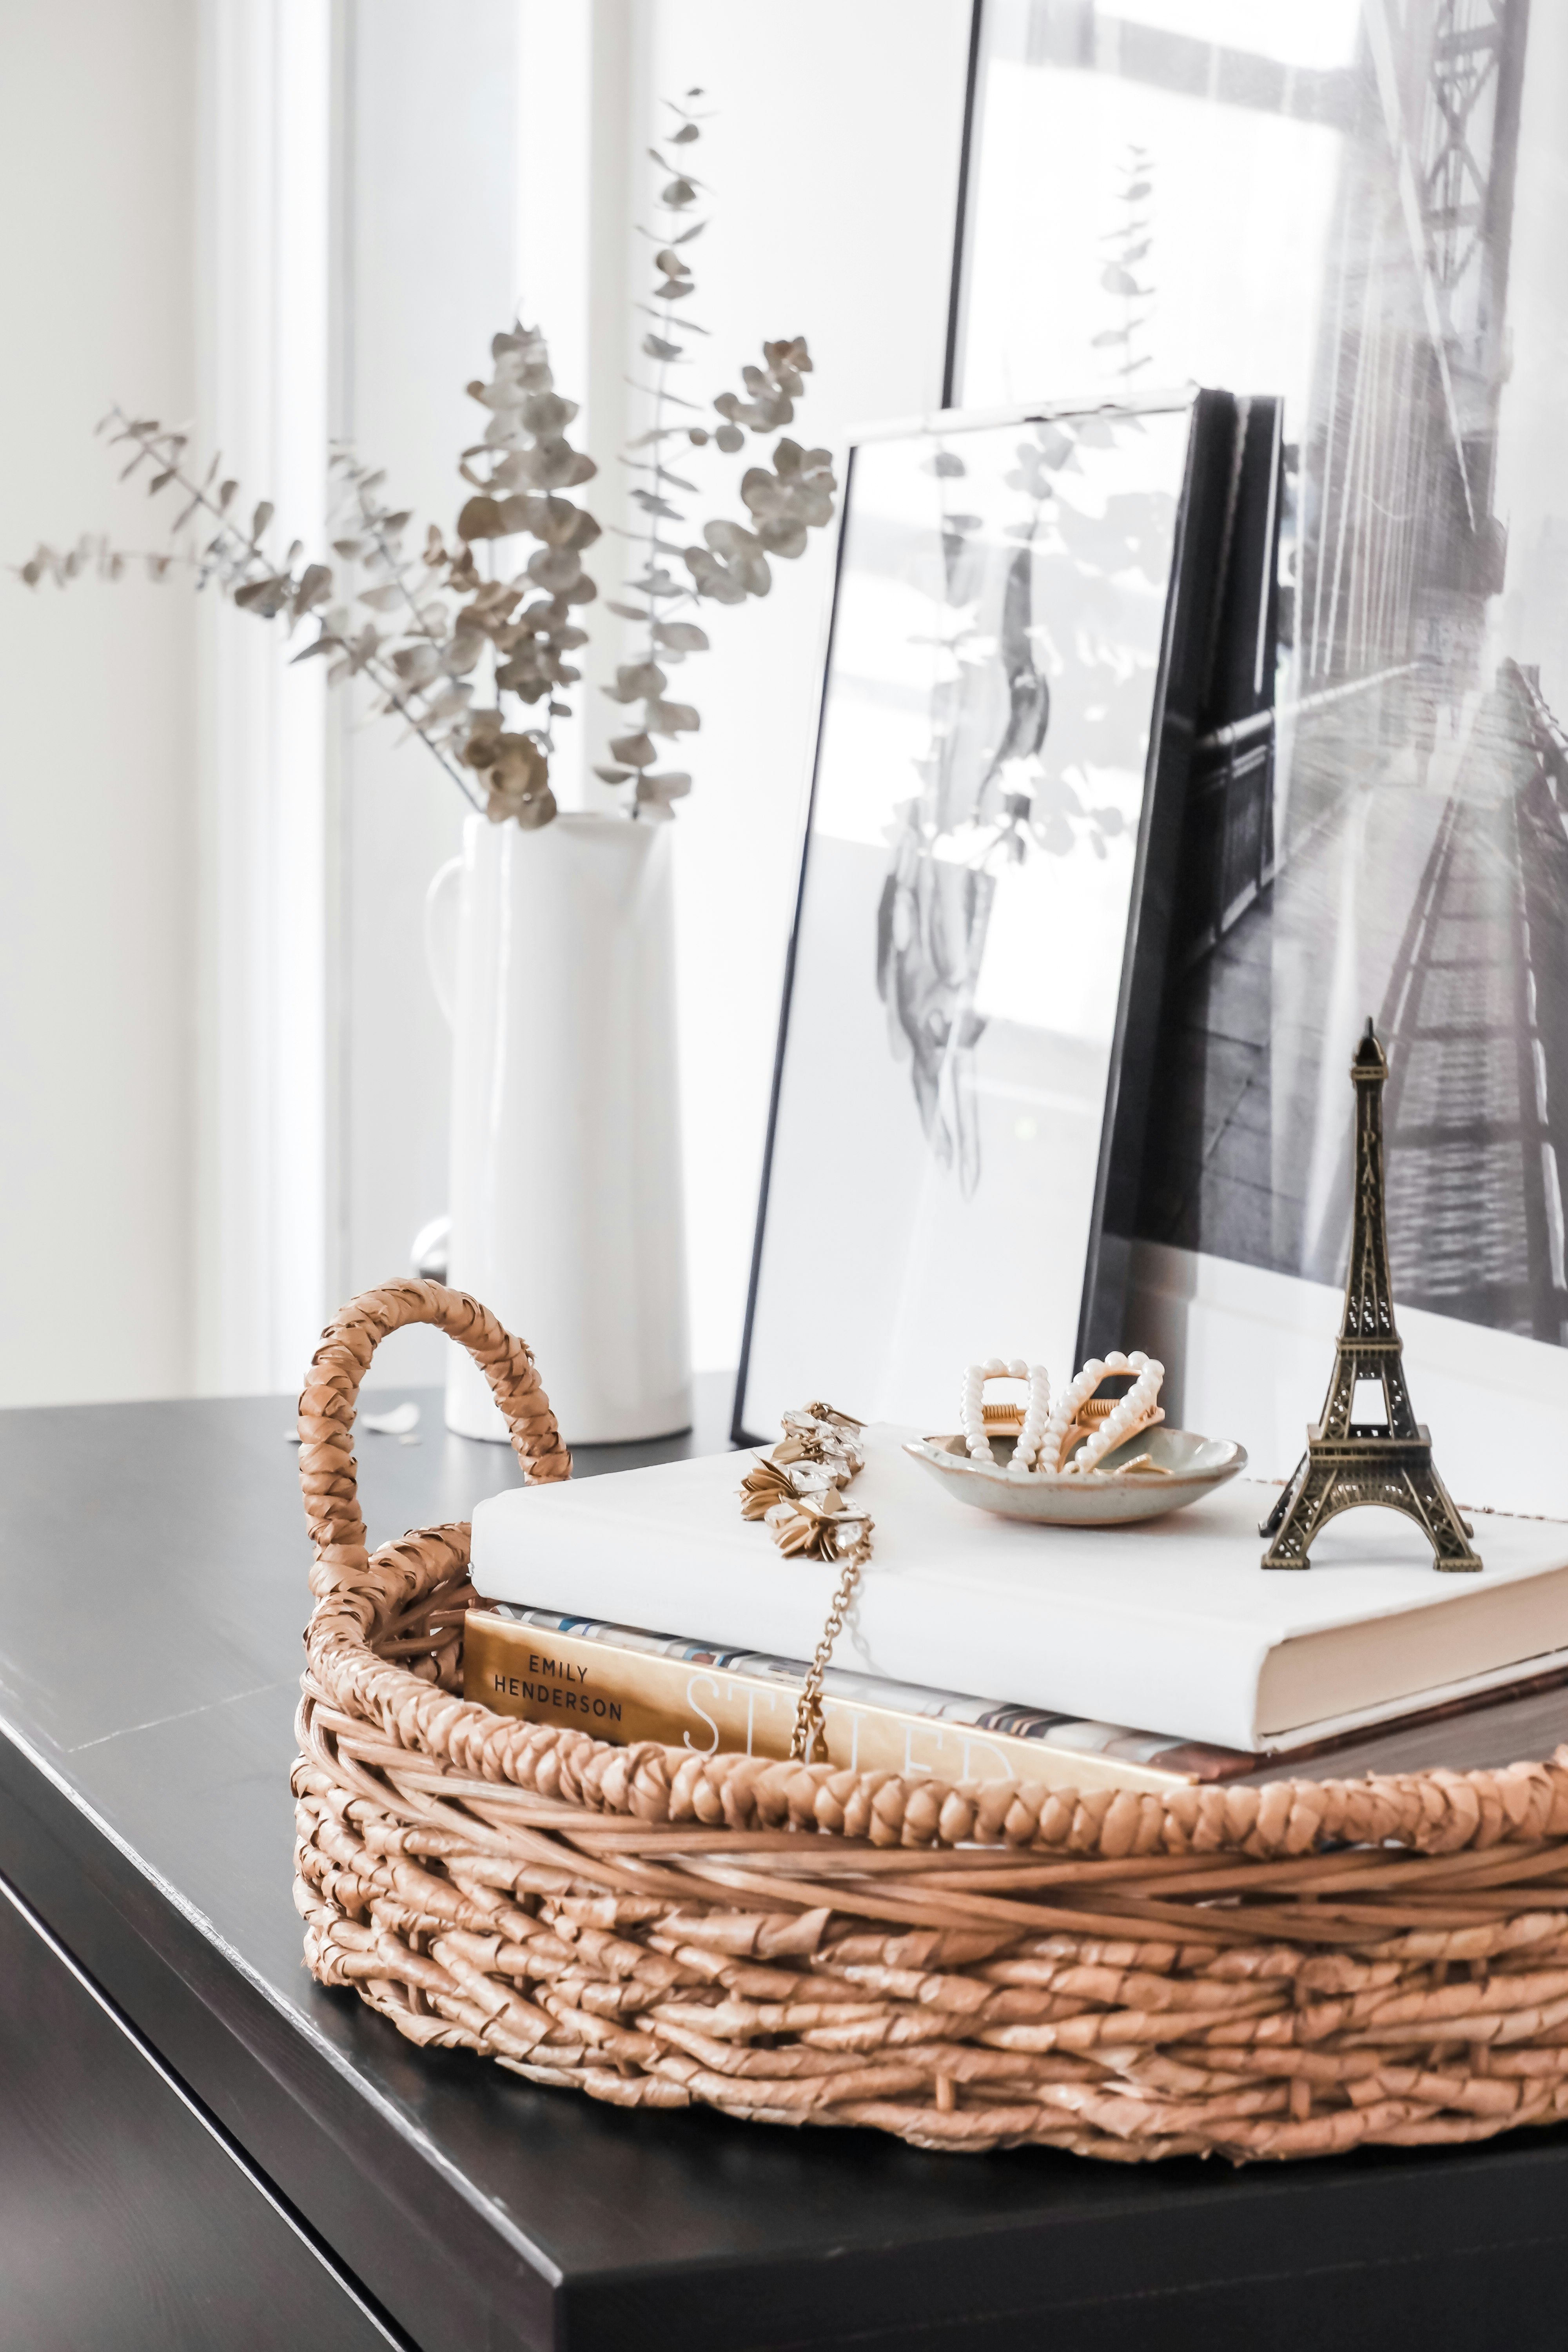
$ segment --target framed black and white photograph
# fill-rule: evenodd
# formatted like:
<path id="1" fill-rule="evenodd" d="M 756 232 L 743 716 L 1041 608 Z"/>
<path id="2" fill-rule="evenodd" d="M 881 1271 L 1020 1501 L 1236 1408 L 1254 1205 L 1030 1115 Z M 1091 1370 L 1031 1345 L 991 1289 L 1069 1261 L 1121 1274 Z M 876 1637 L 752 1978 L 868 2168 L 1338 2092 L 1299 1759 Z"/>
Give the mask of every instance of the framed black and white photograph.
<path id="1" fill-rule="evenodd" d="M 1169 873 L 1173 833 L 1152 865 L 1149 845 L 1173 824 L 1208 632 L 1198 604 L 1215 577 L 1215 498 L 1229 475 L 1235 404 L 1192 394 L 1073 410 L 936 421 L 865 439 L 852 452 L 813 798 L 787 990 L 735 1426 L 762 1433 L 806 1396 L 826 1396 L 860 1417 L 930 1421 L 967 1360 L 1002 1348 L 1068 1372 L 1085 1331 L 1115 1321 L 1117 1270 L 1099 1249 L 1119 1168 L 1136 1166 L 1169 899 L 1143 888 L 1147 870 Z"/>
<path id="2" fill-rule="evenodd" d="M 1137 1226 L 1147 1315 L 1195 1424 L 1235 1427 L 1264 1471 L 1285 1472 L 1301 1446 L 1300 1412 L 1269 1403 L 1252 1374 L 1261 1350 L 1331 1328 L 1350 1234 L 1351 1051 L 1370 1013 L 1388 1051 L 1388 1214 L 1394 1281 L 1427 1412 L 1471 1492 L 1487 1479 L 1490 1392 L 1512 1391 L 1525 1429 L 1510 1493 L 1525 1508 L 1560 1510 L 1568 1497 L 1552 1432 L 1568 1400 L 1564 1194 L 1568 1172 L 1568 454 L 1562 425 L 1568 16 L 1519 0 L 1281 0 L 1241 9 L 1212 0 L 984 0 L 953 341 L 955 397 L 973 404 L 1069 383 L 1121 390 L 1184 377 L 1277 394 L 1282 405 L 1277 563 L 1279 627 L 1256 724 L 1199 740 L 1192 782 L 1184 897 Z"/>

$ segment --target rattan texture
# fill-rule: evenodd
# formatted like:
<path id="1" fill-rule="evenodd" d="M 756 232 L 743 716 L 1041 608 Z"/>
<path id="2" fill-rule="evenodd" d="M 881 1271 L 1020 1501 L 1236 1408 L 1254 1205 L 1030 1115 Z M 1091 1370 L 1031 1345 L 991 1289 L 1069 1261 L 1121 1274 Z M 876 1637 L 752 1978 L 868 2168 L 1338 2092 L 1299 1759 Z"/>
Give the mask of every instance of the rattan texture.
<path id="1" fill-rule="evenodd" d="M 310 1969 L 324 1985 L 351 1988 L 414 2042 L 477 2051 L 525 2078 L 634 2107 L 709 2105 L 748 2121 L 874 2126 L 926 2147 L 976 2150 L 1034 2143 L 1123 2161 L 1215 2151 L 1234 2159 L 1320 2156 L 1362 2145 L 1468 2142 L 1568 2115 L 1568 1753 L 1499 1770 L 1139 1794 L 946 1782 L 596 1739 L 503 1717 L 459 1697 L 469 1529 L 433 1527 L 367 1553 L 351 1438 L 358 1386 L 378 1340 L 401 1324 L 431 1322 L 469 1349 L 489 1377 L 531 1482 L 568 1476 L 571 1465 L 528 1350 L 469 1297 L 414 1281 L 364 1294 L 327 1330 L 300 1402 L 301 1475 L 317 1555 L 299 1734 L 296 1894 Z"/>

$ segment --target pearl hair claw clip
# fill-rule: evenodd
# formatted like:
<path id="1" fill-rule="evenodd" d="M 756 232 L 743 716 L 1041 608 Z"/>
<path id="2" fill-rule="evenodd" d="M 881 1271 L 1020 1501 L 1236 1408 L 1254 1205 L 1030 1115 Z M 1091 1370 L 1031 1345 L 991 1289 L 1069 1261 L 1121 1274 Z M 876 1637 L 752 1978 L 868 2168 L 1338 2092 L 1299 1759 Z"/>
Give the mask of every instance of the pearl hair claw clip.
<path id="1" fill-rule="evenodd" d="M 1009 1361 L 996 1356 L 965 1369 L 961 1394 L 960 1425 L 971 1460 L 994 1461 L 990 1436 L 1010 1434 L 1017 1439 L 1009 1470 L 1026 1471 L 1032 1465 L 1048 1418 L 1050 1391 L 1048 1374 L 1043 1365 L 1029 1366 L 1022 1358 Z M 984 1404 L 983 1392 L 988 1383 L 1005 1379 L 1029 1385 L 1026 1406 L 1011 1400 Z"/>
<path id="2" fill-rule="evenodd" d="M 1064 1394 L 1047 1425 L 1043 1452 L 1051 1456 L 1053 1437 L 1058 1438 L 1049 1465 L 1067 1476 L 1095 1472 L 1103 1459 L 1130 1438 L 1165 1419 L 1158 1400 L 1164 1375 L 1163 1364 L 1138 1350 L 1129 1355 L 1114 1349 L 1103 1360 L 1090 1358 Z M 1133 1374 L 1131 1384 L 1120 1399 L 1102 1398 L 1097 1393 L 1105 1380 Z"/>
<path id="3" fill-rule="evenodd" d="M 1112 1350 L 1105 1359 L 1091 1358 L 1053 1404 L 1047 1368 L 996 1357 L 966 1367 L 961 1394 L 961 1429 L 969 1459 L 976 1463 L 994 1463 L 992 1436 L 1013 1435 L 1016 1444 L 1006 1468 L 1008 1476 L 1086 1475 L 1129 1439 L 1165 1419 L 1158 1400 L 1164 1375 L 1164 1365 L 1142 1352 Z M 1027 1402 L 984 1402 L 985 1387 L 1003 1379 L 1028 1383 Z M 1130 1385 L 1121 1397 L 1101 1397 L 1098 1392 L 1107 1381 L 1130 1378 Z M 1160 1466 L 1142 1458 L 1132 1467 L 1153 1474 Z"/>

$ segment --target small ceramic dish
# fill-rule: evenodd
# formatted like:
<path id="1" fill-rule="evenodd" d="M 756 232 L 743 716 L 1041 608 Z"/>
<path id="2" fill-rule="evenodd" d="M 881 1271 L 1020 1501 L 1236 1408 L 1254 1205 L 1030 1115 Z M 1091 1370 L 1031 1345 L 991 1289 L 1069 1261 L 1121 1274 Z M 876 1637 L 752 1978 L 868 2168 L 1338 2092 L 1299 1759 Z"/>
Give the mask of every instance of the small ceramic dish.
<path id="1" fill-rule="evenodd" d="M 1161 1425 L 1142 1431 L 1106 1456 L 1099 1468 L 1088 1473 L 1011 1475 L 1006 1468 L 1015 1443 L 1010 1437 L 993 1437 L 994 1462 L 970 1460 L 963 1435 L 936 1436 L 907 1443 L 904 1451 L 941 1480 L 956 1500 L 1012 1517 L 1064 1526 L 1123 1524 L 1160 1517 L 1194 1502 L 1237 1475 L 1247 1465 L 1247 1454 L 1240 1444 Z"/>

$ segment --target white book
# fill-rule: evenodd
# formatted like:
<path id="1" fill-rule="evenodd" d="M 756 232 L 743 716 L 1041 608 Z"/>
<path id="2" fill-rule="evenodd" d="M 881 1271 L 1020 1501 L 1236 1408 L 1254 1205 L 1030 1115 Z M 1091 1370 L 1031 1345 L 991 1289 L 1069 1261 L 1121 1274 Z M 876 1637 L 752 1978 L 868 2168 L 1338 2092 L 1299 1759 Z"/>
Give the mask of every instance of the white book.
<path id="1" fill-rule="evenodd" d="M 1415 1523 L 1387 1511 L 1362 1509 L 1333 1521 L 1316 1540 L 1307 1572 L 1262 1571 L 1259 1527 L 1279 1489 L 1239 1479 L 1188 1508 L 1135 1527 L 1063 1528 L 1016 1522 L 959 1504 L 900 1448 L 910 1430 L 875 1425 L 865 1432 L 866 1464 L 848 1497 L 875 1519 L 875 1550 L 834 1655 L 841 1668 L 1108 1723 L 1252 1751 L 1289 1748 L 1568 1664 L 1568 1524 L 1483 1514 L 1476 1522 L 1482 1574 L 1438 1574 Z M 783 1557 L 764 1525 L 741 1519 L 738 1486 L 751 1456 L 730 1454 L 557 1485 L 510 1490 L 478 1504 L 473 1515 L 473 1581 L 487 1599 L 680 1634 L 726 1647 L 808 1658 L 814 1651 L 840 1572 L 836 1564 Z"/>

